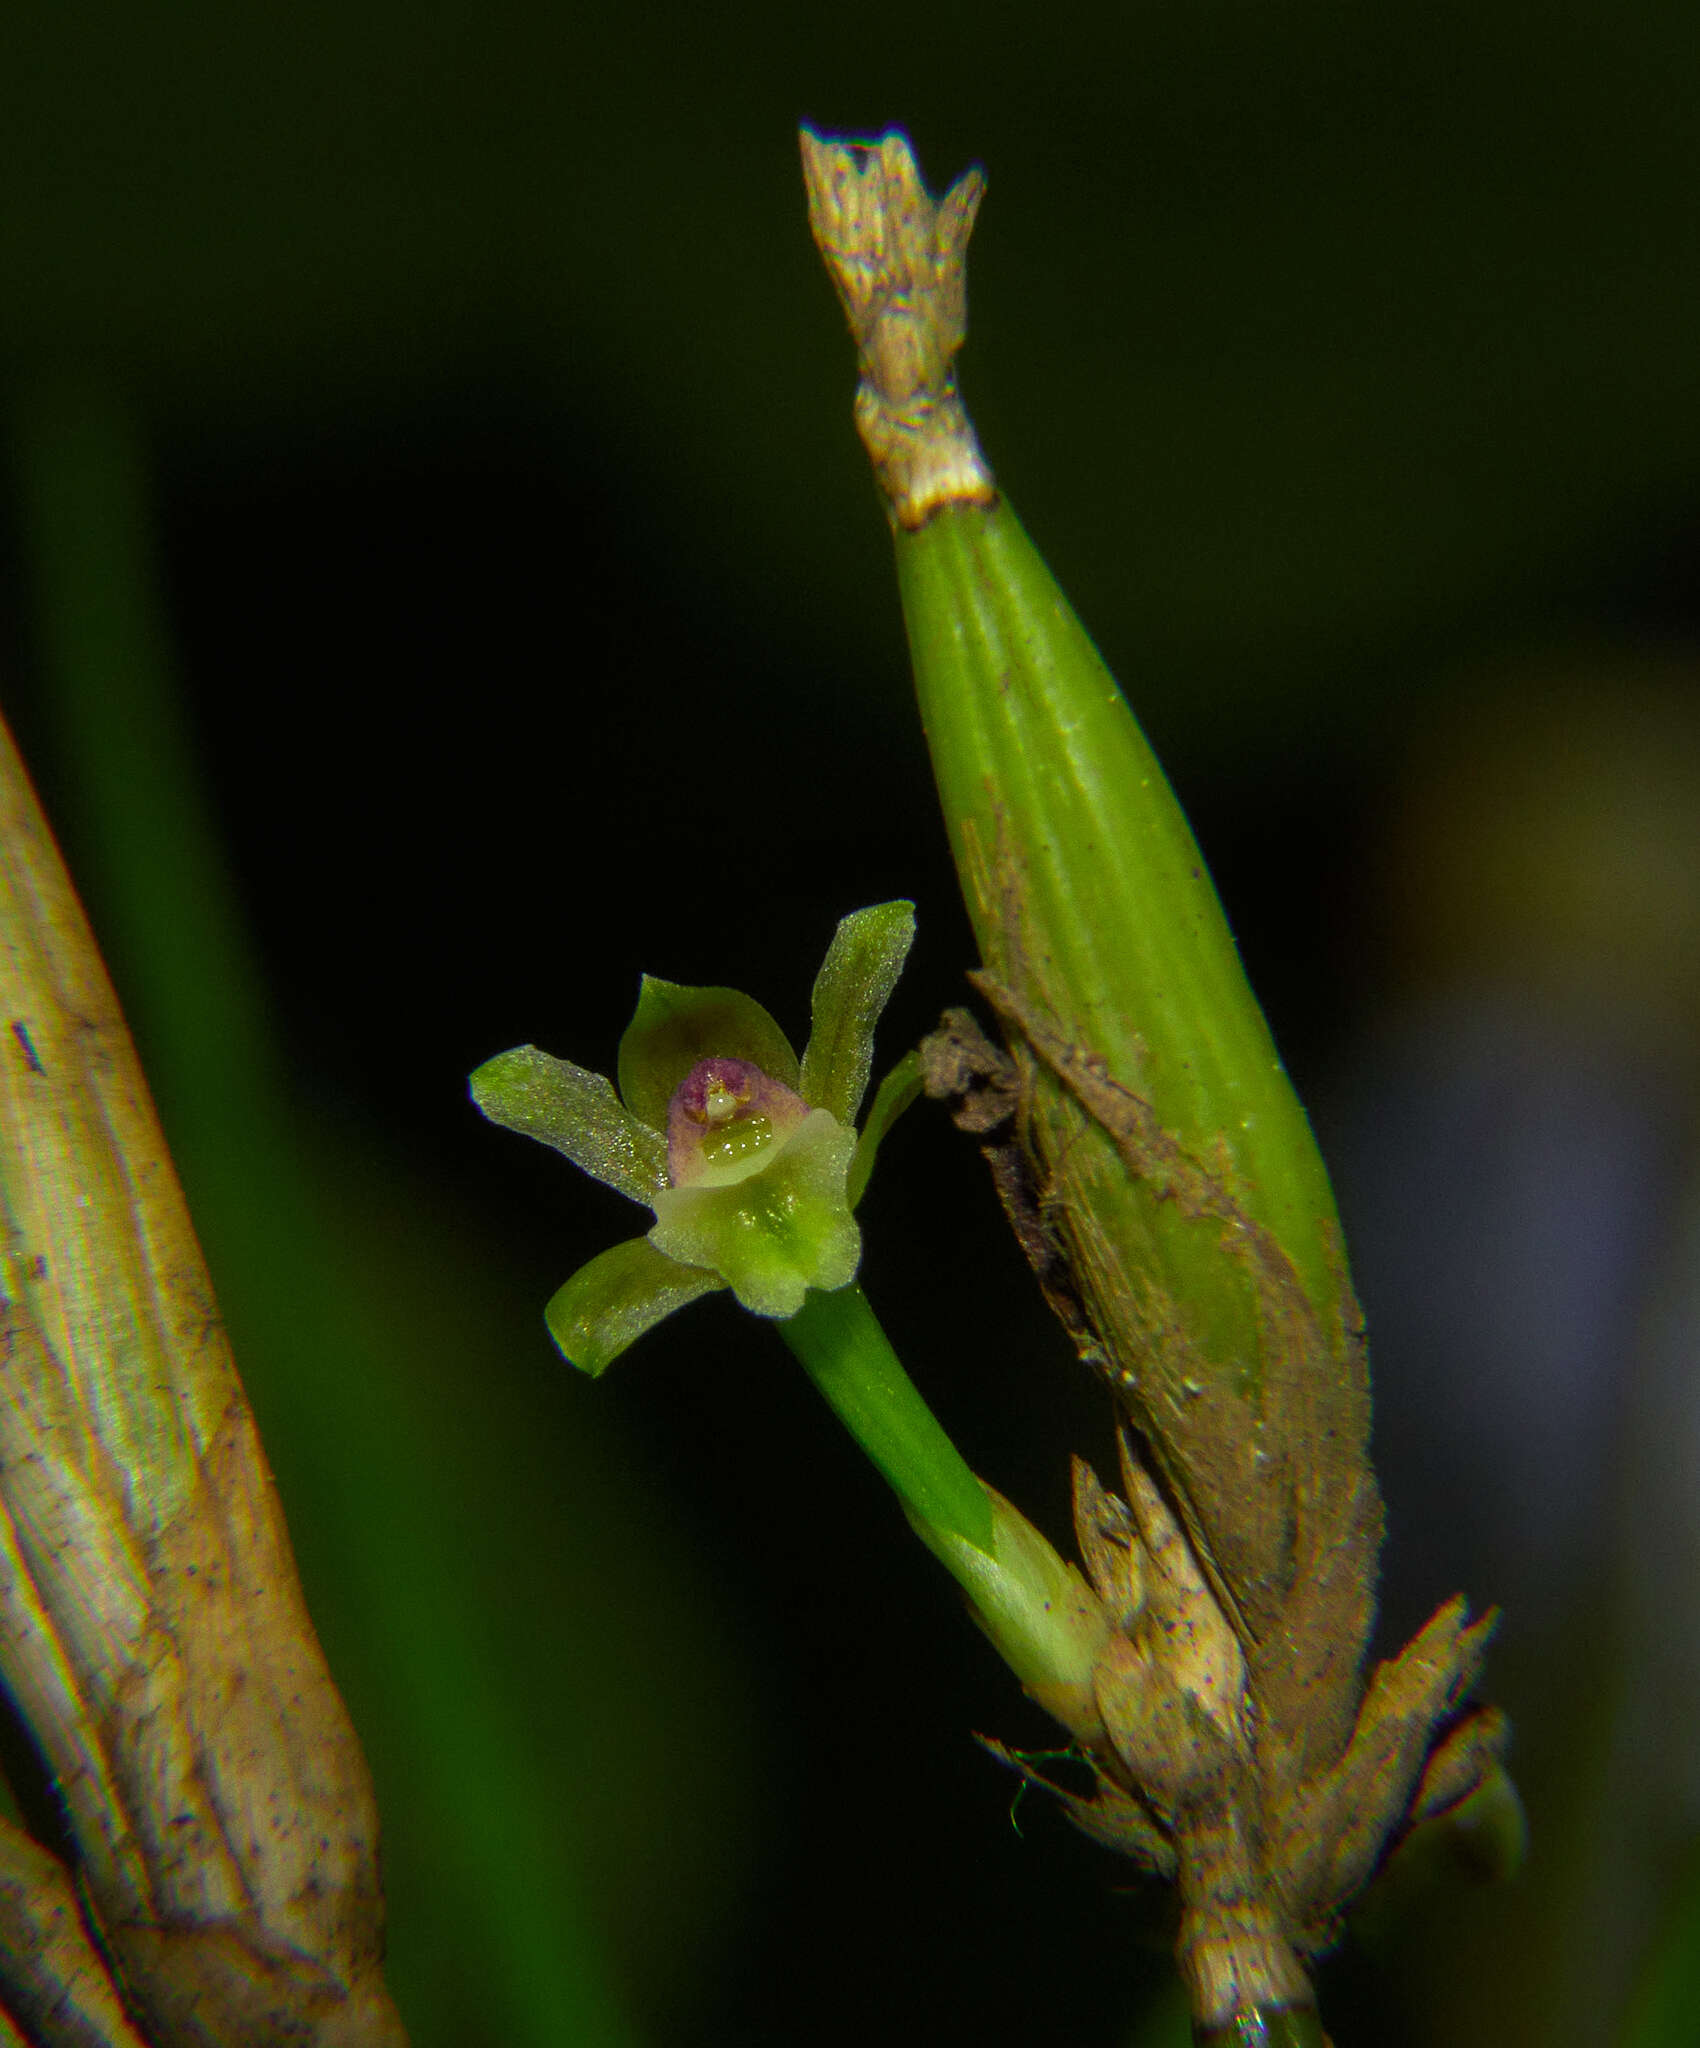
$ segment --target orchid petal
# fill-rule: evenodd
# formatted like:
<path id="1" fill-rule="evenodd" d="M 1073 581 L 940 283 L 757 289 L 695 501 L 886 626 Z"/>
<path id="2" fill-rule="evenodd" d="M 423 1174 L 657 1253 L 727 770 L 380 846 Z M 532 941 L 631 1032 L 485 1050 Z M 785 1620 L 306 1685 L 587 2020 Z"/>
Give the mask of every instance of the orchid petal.
<path id="1" fill-rule="evenodd" d="M 900 899 L 851 913 L 840 922 L 813 988 L 811 1035 L 802 1062 L 800 1091 L 812 1105 L 827 1110 L 845 1124 L 854 1124 L 871 1073 L 874 1027 L 890 997 L 914 939 L 915 924 L 913 903 Z"/>
<path id="2" fill-rule="evenodd" d="M 880 1144 L 898 1118 L 922 1093 L 920 1053 L 911 1049 L 882 1080 L 858 1138 L 847 1181 L 847 1198 L 852 1210 L 858 1205 L 874 1166 Z"/>

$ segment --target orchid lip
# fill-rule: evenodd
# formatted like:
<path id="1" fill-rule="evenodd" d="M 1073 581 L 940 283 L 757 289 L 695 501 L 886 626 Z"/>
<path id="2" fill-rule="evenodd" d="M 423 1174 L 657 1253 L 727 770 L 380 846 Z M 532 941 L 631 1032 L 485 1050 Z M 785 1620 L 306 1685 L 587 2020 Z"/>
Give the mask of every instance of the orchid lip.
<path id="1" fill-rule="evenodd" d="M 748 1060 L 716 1056 L 698 1060 L 673 1094 L 668 1109 L 668 1180 L 671 1187 L 732 1185 L 765 1168 L 809 1112 L 804 1098 Z"/>

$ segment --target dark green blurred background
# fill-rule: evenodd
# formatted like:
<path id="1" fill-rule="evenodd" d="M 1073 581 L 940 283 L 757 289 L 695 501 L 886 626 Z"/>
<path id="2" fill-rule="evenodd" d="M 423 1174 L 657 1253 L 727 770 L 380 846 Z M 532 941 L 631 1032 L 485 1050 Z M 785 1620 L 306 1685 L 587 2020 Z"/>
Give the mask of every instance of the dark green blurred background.
<path id="1" fill-rule="evenodd" d="M 986 165 L 964 384 L 994 466 L 1123 681 L 1192 810 L 1282 1046 L 1333 1150 L 1378 1350 L 1392 1629 L 1455 1589 L 1511 1607 L 1495 1684 L 1517 1714 L 1535 1855 L 1519 1888 L 1425 1904 L 1356 1938 L 1324 1983 L 1339 2045 L 1601 2040 L 1684 2041 L 1685 1873 L 1700 1816 L 1700 1565 L 1691 1066 L 1700 1005 L 1700 39 L 1691 5 L 1350 7 L 1281 0 L 1036 10 L 342 6 L 12 9 L 0 25 L 0 320 L 11 481 L 0 532 L 0 696 L 41 782 L 141 1038 L 289 1508 L 313 1607 L 371 1753 L 386 1820 L 394 1979 L 419 2045 L 1129 2041 L 1164 1980 L 1143 1907 L 1101 1857 L 1011 1789 L 967 1733 L 1044 1734 L 778 1345 L 720 1300 L 692 1309 L 593 1389 L 560 1367 L 540 1323 L 552 1287 L 636 1219 L 631 1209 L 472 1115 L 464 1073 L 515 1041 L 607 1068 L 641 970 L 748 987 L 801 1036 L 810 974 L 845 909 L 909 893 L 923 934 L 884 1040 L 892 1056 L 959 997 L 969 951 L 911 705 L 886 535 L 849 422 L 852 353 L 805 229 L 793 130 L 908 128 L 934 181 Z M 902 1352 L 973 1462 L 1063 1538 L 1069 1450 L 1109 1457 L 1109 1419 L 1035 1300 L 970 1150 L 924 1110 L 894 1140 L 867 1209 L 866 1281 Z M 1549 1400 L 1543 1314 L 1575 1345 Z"/>

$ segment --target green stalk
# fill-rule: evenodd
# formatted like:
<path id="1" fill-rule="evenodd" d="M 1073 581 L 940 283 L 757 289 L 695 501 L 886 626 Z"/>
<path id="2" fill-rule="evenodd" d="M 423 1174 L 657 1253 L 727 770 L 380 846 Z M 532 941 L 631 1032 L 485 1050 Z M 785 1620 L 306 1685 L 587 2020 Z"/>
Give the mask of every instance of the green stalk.
<path id="1" fill-rule="evenodd" d="M 809 1291 L 802 1311 L 775 1326 L 841 1421 L 897 1494 L 910 1516 L 987 1554 L 993 1549 L 993 1514 L 988 1494 L 931 1412 L 901 1364 L 859 1286 L 853 1285 L 830 1292 Z"/>
<path id="2" fill-rule="evenodd" d="M 894 1490 L 918 1536 L 963 1588 L 975 1621 L 1029 1692 L 1083 1744 L 1102 1743 L 1104 1731 L 1093 1693 L 1093 1672 L 1111 1627 L 1105 1607 L 1083 1578 L 1011 1504 L 971 1472 L 905 1372 L 859 1286 L 829 1292 L 809 1291 L 803 1311 L 776 1327 L 840 1419 Z"/>

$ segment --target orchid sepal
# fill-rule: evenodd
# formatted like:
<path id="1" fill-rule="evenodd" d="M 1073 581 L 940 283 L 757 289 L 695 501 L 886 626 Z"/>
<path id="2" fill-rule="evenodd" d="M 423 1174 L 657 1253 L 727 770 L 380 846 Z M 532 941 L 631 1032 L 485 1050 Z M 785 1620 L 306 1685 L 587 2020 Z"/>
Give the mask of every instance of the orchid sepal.
<path id="1" fill-rule="evenodd" d="M 635 1340 L 679 1308 L 728 1284 L 718 1273 L 686 1265 L 663 1254 L 644 1236 L 619 1243 L 586 1263 L 556 1292 L 545 1309 L 545 1324 L 567 1360 L 592 1377 L 599 1377 Z"/>
<path id="2" fill-rule="evenodd" d="M 765 1007 L 740 991 L 724 987 L 683 985 L 644 975 L 636 1011 L 620 1041 L 616 1070 L 620 1097 L 632 1114 L 654 1129 L 666 1130 L 672 1098 L 694 1066 L 708 1057 L 732 1058 L 748 1062 L 791 1090 L 798 1090 L 801 1065 L 786 1035 Z"/>
<path id="3" fill-rule="evenodd" d="M 880 1146 L 899 1117 L 919 1098 L 924 1088 L 920 1053 L 912 1048 L 882 1079 L 858 1137 L 847 1180 L 847 1199 L 853 1211 L 859 1204 L 873 1169 Z"/>
<path id="4" fill-rule="evenodd" d="M 494 1056 L 474 1071 L 469 1084 L 473 1101 L 490 1121 L 559 1150 L 592 1177 L 637 1201 L 648 1204 L 666 1183 L 666 1143 L 662 1132 L 631 1113 L 621 1102 L 608 1078 L 526 1045 Z"/>

